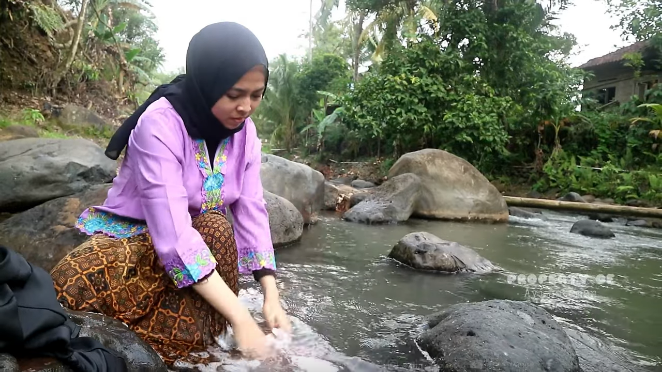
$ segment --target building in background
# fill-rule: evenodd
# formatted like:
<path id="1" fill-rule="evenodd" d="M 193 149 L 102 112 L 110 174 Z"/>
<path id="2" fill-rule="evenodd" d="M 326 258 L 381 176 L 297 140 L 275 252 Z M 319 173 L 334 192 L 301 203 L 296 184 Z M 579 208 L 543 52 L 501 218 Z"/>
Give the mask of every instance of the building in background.
<path id="1" fill-rule="evenodd" d="M 645 92 L 659 82 L 662 77 L 662 64 L 657 60 L 661 57 L 658 49 L 652 47 L 648 41 L 641 41 L 619 49 L 606 55 L 592 59 L 578 67 L 592 73 L 593 77 L 585 80 L 583 86 L 583 96 L 589 96 L 594 98 L 601 104 L 605 105 L 610 103 L 617 104 L 628 101 L 633 96 L 643 97 Z M 635 73 L 636 69 L 631 66 L 631 60 L 629 56 L 641 54 L 643 64 L 638 77 Z"/>

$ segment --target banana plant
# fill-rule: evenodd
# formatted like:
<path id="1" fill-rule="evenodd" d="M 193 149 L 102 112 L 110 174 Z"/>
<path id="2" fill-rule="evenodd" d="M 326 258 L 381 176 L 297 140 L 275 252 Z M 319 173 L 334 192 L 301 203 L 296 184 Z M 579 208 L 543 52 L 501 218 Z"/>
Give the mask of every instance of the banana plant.
<path id="1" fill-rule="evenodd" d="M 640 122 L 648 122 L 653 124 L 656 128 L 650 130 L 649 135 L 657 140 L 661 137 L 662 127 L 662 104 L 650 103 L 646 103 L 638 106 L 640 108 L 648 108 L 652 109 L 654 113 L 654 117 L 651 118 L 647 117 L 636 117 L 631 120 L 631 125 L 635 125 Z M 654 151 L 660 147 L 660 143 L 655 143 L 651 146 Z"/>

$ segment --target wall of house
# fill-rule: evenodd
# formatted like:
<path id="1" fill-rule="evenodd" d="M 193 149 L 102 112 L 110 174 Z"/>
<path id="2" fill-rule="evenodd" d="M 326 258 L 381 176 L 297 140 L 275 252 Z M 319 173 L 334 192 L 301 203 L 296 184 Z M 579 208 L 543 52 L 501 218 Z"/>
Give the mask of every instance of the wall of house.
<path id="1" fill-rule="evenodd" d="M 642 71 L 641 76 L 635 80 L 634 72 L 631 68 L 623 67 L 616 67 L 614 68 L 604 68 L 593 71 L 595 77 L 584 82 L 583 87 L 584 92 L 593 92 L 611 87 L 615 88 L 615 95 L 614 100 L 621 102 L 626 102 L 634 95 L 639 95 L 643 93 L 640 84 L 655 80 L 662 80 L 662 72 L 658 71 L 648 70 Z"/>

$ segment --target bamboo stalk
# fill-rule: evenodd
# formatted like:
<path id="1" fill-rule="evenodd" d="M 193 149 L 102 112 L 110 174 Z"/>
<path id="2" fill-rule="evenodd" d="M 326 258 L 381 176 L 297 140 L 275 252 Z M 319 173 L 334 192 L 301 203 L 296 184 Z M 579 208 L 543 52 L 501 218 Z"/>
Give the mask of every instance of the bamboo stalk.
<path id="1" fill-rule="evenodd" d="M 626 216 L 649 217 L 662 218 L 662 209 L 635 207 L 616 205 L 611 205 L 590 203 L 572 202 L 552 200 L 504 196 L 506 203 L 511 206 L 550 209 L 551 210 L 579 211 L 580 212 L 593 212 Z"/>

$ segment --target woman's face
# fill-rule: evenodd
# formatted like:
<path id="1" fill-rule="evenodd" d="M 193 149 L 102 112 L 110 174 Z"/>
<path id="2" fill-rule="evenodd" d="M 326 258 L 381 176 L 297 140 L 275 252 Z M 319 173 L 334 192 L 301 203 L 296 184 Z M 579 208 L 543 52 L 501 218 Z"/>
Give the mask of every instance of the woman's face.
<path id="1" fill-rule="evenodd" d="M 252 114 L 260 104 L 265 86 L 265 75 L 263 66 L 256 66 L 245 74 L 234 86 L 227 91 L 225 95 L 218 100 L 211 110 L 214 116 L 228 129 L 234 129 L 240 126 L 242 122 Z"/>

